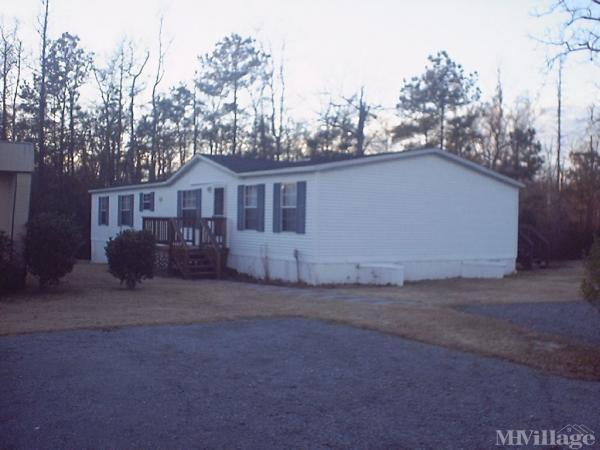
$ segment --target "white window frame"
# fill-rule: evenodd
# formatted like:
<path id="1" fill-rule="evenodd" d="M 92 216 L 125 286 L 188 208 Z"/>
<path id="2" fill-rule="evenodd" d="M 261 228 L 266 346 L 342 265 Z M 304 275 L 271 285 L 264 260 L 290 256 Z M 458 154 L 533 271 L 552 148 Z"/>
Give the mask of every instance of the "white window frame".
<path id="1" fill-rule="evenodd" d="M 213 216 L 218 217 L 225 217 L 226 207 L 225 203 L 226 199 L 225 194 L 225 187 L 223 186 L 216 186 L 213 190 Z M 215 208 L 216 204 L 217 190 L 221 190 L 222 194 L 222 212 L 219 214 L 217 214 Z"/>
<path id="2" fill-rule="evenodd" d="M 143 193 L 142 196 L 142 210 L 151 210 L 152 203 L 151 201 L 153 192 L 149 192 L 151 193 Z"/>
<path id="3" fill-rule="evenodd" d="M 196 210 L 197 206 L 196 197 L 197 193 L 193 190 L 187 190 L 182 192 L 182 196 L 181 209 L 184 210 Z M 191 204 L 190 202 L 191 199 Z"/>
<path id="4" fill-rule="evenodd" d="M 288 229 L 284 227 L 284 220 L 283 222 L 284 211 L 294 209 L 297 215 L 297 202 L 298 196 L 297 183 L 293 182 L 287 183 L 281 183 L 280 200 L 280 208 L 281 232 L 296 232 L 296 224 L 294 223 L 293 229 Z M 289 192 L 286 198 L 286 194 L 288 189 L 293 191 L 293 202 L 287 203 L 291 196 L 290 197 Z"/>
<path id="5" fill-rule="evenodd" d="M 246 185 L 244 188 L 244 209 L 253 208 L 258 208 L 258 185 Z M 250 204 L 249 199 L 253 200 Z M 253 193 L 250 197 L 249 193 Z"/>
<path id="6" fill-rule="evenodd" d="M 102 226 L 108 226 L 109 224 L 109 196 L 101 196 L 99 202 L 99 209 L 100 221 L 99 225 Z M 106 219 L 104 222 L 103 218 L 103 214 L 106 214 Z"/>
<path id="7" fill-rule="evenodd" d="M 256 216 L 258 215 L 258 185 L 245 185 L 244 188 L 244 229 L 253 230 L 258 230 L 258 217 L 256 218 L 256 222 L 253 226 L 249 226 L 247 221 L 249 216 L 247 211 L 250 209 L 254 211 Z"/>
<path id="8" fill-rule="evenodd" d="M 120 210 L 119 210 L 121 226 L 133 226 L 133 195 L 123 195 L 120 202 Z M 124 223 L 123 218 L 123 213 L 128 212 L 127 217 L 132 217 L 132 223 Z M 130 203 L 127 208 L 125 207 L 127 203 Z"/>

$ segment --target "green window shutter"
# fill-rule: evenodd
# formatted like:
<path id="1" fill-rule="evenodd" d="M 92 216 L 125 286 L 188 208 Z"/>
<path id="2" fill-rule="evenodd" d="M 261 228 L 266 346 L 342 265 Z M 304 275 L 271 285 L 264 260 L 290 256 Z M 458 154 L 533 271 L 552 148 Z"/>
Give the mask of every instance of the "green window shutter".
<path id="1" fill-rule="evenodd" d="M 122 203 L 122 197 L 120 194 L 118 197 L 118 213 L 117 222 L 118 226 L 122 226 L 122 217 L 121 213 Z"/>
<path id="2" fill-rule="evenodd" d="M 305 234 L 306 210 L 306 181 L 301 181 L 297 183 L 297 195 L 296 218 L 296 233 Z"/>
<path id="3" fill-rule="evenodd" d="M 150 201 L 150 210 L 153 211 L 154 211 L 154 204 L 155 194 L 153 191 L 150 195 L 151 200 Z"/>
<path id="4" fill-rule="evenodd" d="M 243 230 L 245 221 L 244 212 L 244 197 L 245 189 L 244 185 L 238 185 L 237 211 L 237 230 Z"/>
<path id="5" fill-rule="evenodd" d="M 177 191 L 177 217 L 182 217 L 182 207 L 183 195 L 183 191 Z"/>
<path id="6" fill-rule="evenodd" d="M 142 212 L 143 210 L 143 199 L 144 194 L 142 193 L 141 193 L 139 195 L 139 211 Z"/>
<path id="7" fill-rule="evenodd" d="M 131 207 L 129 211 L 129 225 L 132 226 L 134 225 L 134 197 L 136 197 L 132 194 L 128 197 L 130 197 Z"/>
<path id="8" fill-rule="evenodd" d="M 273 188 L 273 232 L 277 233 L 281 232 L 281 202 L 280 198 L 281 194 L 281 183 L 274 183 Z"/>
<path id="9" fill-rule="evenodd" d="M 98 197 L 98 225 L 102 225 L 102 216 L 101 212 L 102 200 L 103 197 Z"/>
<path id="10" fill-rule="evenodd" d="M 202 217 L 202 191 L 201 189 L 197 189 L 196 191 L 195 189 L 196 209 L 196 220 L 198 225 L 199 225 L 201 217 Z"/>
<path id="11" fill-rule="evenodd" d="M 265 184 L 260 184 L 257 188 L 257 196 L 258 216 L 257 231 L 264 232 L 265 224 Z"/>

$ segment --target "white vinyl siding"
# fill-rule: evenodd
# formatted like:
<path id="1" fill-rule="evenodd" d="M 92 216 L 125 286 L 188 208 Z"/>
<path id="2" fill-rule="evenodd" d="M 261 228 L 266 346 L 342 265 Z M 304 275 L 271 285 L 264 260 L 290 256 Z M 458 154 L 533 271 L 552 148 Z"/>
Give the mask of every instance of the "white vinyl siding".
<path id="1" fill-rule="evenodd" d="M 518 201 L 518 189 L 435 155 L 427 156 L 319 173 L 319 252 L 318 259 L 323 262 L 345 261 L 350 263 L 385 262 L 406 264 L 405 280 L 461 275 L 455 271 L 462 261 L 514 261 L 516 256 Z M 435 267 L 439 262 L 439 267 L 451 262 L 454 268 L 437 273 Z"/>
<path id="2" fill-rule="evenodd" d="M 373 162 L 317 172 L 263 174 L 259 175 L 234 174 L 203 158 L 170 185 L 155 187 L 155 210 L 142 213 L 148 217 L 177 217 L 178 191 L 202 189 L 202 217 L 214 215 L 215 186 L 224 187 L 224 215 L 227 219 L 228 267 L 255 276 L 296 281 L 298 272 L 304 282 L 357 282 L 357 271 L 368 263 L 394 263 L 403 265 L 405 280 L 461 276 L 461 265 L 483 263 L 505 264 L 505 274 L 513 271 L 516 255 L 518 213 L 518 188 L 438 155 L 431 155 Z M 92 194 L 92 261 L 106 262 L 104 250 L 107 240 L 118 232 L 118 196 L 134 194 L 138 197 L 144 186 Z M 273 202 L 276 184 L 296 184 L 296 210 L 305 209 L 304 229 L 300 232 L 273 232 L 274 212 L 293 205 L 290 195 L 280 195 L 276 206 Z M 245 186 L 264 186 L 264 231 L 246 230 L 237 221 L 239 207 L 255 205 L 253 193 L 246 199 Z M 98 196 L 109 196 L 110 226 L 98 226 Z M 133 227 L 141 230 L 143 214 L 135 208 L 133 216 Z"/>

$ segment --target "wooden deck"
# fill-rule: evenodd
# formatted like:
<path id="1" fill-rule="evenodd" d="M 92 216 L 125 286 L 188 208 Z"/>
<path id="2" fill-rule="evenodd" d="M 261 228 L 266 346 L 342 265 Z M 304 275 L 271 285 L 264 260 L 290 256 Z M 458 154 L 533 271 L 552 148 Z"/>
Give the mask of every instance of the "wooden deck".
<path id="1" fill-rule="evenodd" d="M 158 246 L 162 249 L 168 248 L 168 273 L 175 273 L 185 278 L 220 278 L 225 267 L 228 253 L 226 234 L 227 225 L 226 218 L 219 217 L 195 219 L 196 218 L 170 217 L 143 217 L 143 229 L 152 233 Z"/>

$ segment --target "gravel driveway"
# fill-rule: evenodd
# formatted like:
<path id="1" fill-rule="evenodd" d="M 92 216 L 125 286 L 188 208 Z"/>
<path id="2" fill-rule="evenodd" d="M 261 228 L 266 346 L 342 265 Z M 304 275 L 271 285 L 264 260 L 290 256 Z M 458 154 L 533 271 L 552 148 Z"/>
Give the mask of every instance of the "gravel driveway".
<path id="1" fill-rule="evenodd" d="M 584 424 L 599 434 L 600 383 L 558 378 L 506 362 L 445 349 L 351 327 L 301 319 L 269 319 L 193 325 L 126 328 L 109 331 L 71 331 L 0 338 L 0 447 L 5 448 L 284 448 L 416 448 L 493 448 L 496 429 L 559 429 L 570 423 Z"/>
<path id="2" fill-rule="evenodd" d="M 581 301 L 569 302 L 503 304 L 477 305 L 471 305 L 460 307 L 463 311 L 506 320 L 515 324 L 537 331 L 567 336 L 591 344 L 600 345 L 600 312 L 588 303 Z"/>

